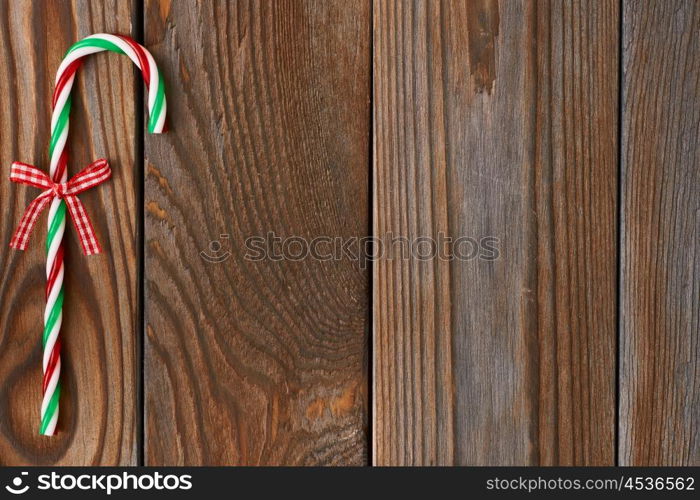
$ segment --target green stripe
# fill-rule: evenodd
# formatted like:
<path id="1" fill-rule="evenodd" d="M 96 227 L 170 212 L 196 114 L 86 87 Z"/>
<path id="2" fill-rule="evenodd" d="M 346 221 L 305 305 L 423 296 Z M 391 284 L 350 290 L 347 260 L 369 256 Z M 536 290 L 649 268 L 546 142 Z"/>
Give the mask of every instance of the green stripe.
<path id="1" fill-rule="evenodd" d="M 62 222 L 66 220 L 66 205 L 65 200 L 61 200 L 58 206 L 58 208 L 51 221 L 49 221 L 49 226 L 47 234 L 46 247 L 46 252 L 48 253 L 50 247 Z"/>
<path id="2" fill-rule="evenodd" d="M 85 47 L 98 47 L 107 50 L 122 54 L 124 54 L 124 51 L 112 42 L 103 39 L 95 38 L 88 39 L 84 39 L 72 45 L 68 50 L 66 54 L 67 55 L 76 50 Z"/>
<path id="3" fill-rule="evenodd" d="M 40 430 L 40 434 L 44 435 L 51 420 L 58 409 L 58 404 L 60 393 L 60 383 L 59 383 L 51 397 L 49 404 L 44 415 L 42 419 Z"/>
<path id="4" fill-rule="evenodd" d="M 70 113 L 72 100 L 72 96 L 70 94 L 66 101 L 65 105 L 61 111 L 54 130 L 53 130 L 50 142 L 49 149 L 49 156 L 51 157 L 55 148 L 57 142 L 68 122 Z"/>
<path id="5" fill-rule="evenodd" d="M 55 302 L 48 317 L 44 328 L 42 340 L 42 347 L 45 348 L 48 337 L 53 329 L 61 313 L 62 309 L 64 294 L 64 290 L 62 285 L 59 293 Z"/>
<path id="6" fill-rule="evenodd" d="M 164 86 L 164 82 L 159 70 L 158 72 L 159 82 L 153 109 L 150 114 L 149 118 L 148 127 L 149 133 L 153 133 L 160 116 L 161 116 L 165 93 Z M 96 47 L 121 54 L 125 54 L 125 52 L 115 44 L 107 40 L 95 38 L 81 40 L 77 42 L 68 49 L 66 55 L 78 49 L 86 47 Z M 50 151 L 52 151 L 56 138 L 52 137 L 52 146 Z M 57 126 L 57 131 L 62 128 Z"/>
<path id="7" fill-rule="evenodd" d="M 159 70 L 158 73 L 159 82 L 153 109 L 151 113 L 149 118 L 148 129 L 149 133 L 154 133 L 155 128 L 160 116 L 162 112 L 163 105 L 165 92 L 164 87 L 164 83 L 162 75 Z"/>

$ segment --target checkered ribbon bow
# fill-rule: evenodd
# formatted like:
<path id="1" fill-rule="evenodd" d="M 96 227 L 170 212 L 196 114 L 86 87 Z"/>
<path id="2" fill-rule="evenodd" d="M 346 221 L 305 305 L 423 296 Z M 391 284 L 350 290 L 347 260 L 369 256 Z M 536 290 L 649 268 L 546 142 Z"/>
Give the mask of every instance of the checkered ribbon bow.
<path id="1" fill-rule="evenodd" d="M 23 251 L 26 247 L 30 236 L 39 215 L 54 198 L 64 199 L 79 236 L 84 255 L 90 255 L 100 253 L 101 249 L 95 235 L 94 229 L 82 203 L 78 199 L 76 195 L 108 180 L 111 176 L 111 169 L 105 159 L 98 159 L 65 183 L 55 183 L 45 173 L 33 166 L 18 162 L 13 163 L 11 169 L 10 180 L 17 183 L 30 185 L 44 190 L 27 208 L 13 237 L 10 246 Z"/>

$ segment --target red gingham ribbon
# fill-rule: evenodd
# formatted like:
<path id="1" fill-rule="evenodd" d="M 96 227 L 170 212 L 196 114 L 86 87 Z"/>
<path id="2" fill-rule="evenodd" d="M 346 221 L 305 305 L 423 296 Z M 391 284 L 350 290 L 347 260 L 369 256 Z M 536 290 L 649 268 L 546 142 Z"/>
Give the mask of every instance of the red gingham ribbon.
<path id="1" fill-rule="evenodd" d="M 55 197 L 65 200 L 69 212 L 79 236 L 84 255 L 96 254 L 101 252 L 93 227 L 83 205 L 75 195 L 103 183 L 111 177 L 111 169 L 105 159 L 98 159 L 65 183 L 54 183 L 45 173 L 33 166 L 14 161 L 11 168 L 10 181 L 30 185 L 44 190 L 27 208 L 13 237 L 10 246 L 16 249 L 22 250 L 26 248 L 30 235 L 36 223 L 38 216 Z"/>

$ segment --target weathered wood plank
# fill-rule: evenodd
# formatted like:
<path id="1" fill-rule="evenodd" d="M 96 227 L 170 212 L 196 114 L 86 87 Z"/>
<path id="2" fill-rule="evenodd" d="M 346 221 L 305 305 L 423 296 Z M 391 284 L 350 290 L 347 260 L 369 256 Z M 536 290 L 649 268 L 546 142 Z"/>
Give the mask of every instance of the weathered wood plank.
<path id="1" fill-rule="evenodd" d="M 374 4 L 374 234 L 416 237 L 497 237 L 500 256 L 497 260 L 383 259 L 376 263 L 374 279 L 374 462 L 378 464 L 614 464 L 615 395 L 616 237 L 618 6 L 616 1 L 537 2 L 497 1 L 412 2 L 376 0 Z"/>
<path id="2" fill-rule="evenodd" d="M 620 464 L 625 465 L 700 465 L 700 282 L 700 81 L 700 4 L 694 0 L 653 1 L 627 1 L 623 3 L 624 21 L 623 58 L 622 186 L 620 397 Z"/>
<path id="3" fill-rule="evenodd" d="M 146 422 L 145 451 L 147 464 L 362 464 L 366 459 L 368 274 L 351 260 L 255 261 L 246 259 L 245 238 L 274 232 L 281 237 L 363 236 L 368 234 L 370 19 L 368 2 L 320 1 L 248 2 L 194 2 L 146 1 L 146 42 L 164 65 L 172 130 L 167 135 L 146 138 L 146 365 Z M 201 250 L 225 258 L 220 264 L 205 261 L 200 255 Z"/>
<path id="4" fill-rule="evenodd" d="M 0 184 L 0 246 L 0 297 L 0 464 L 131 465 L 137 462 L 137 259 L 137 193 L 135 107 L 136 80 L 131 61 L 114 54 L 93 56 L 82 68 L 75 87 L 71 123 L 69 175 L 101 156 L 108 158 L 115 174 L 110 182 L 80 196 L 95 224 L 105 255 L 83 258 L 72 226 L 66 230 L 66 268 L 63 331 L 62 391 L 58 437 L 49 438 L 38 435 L 41 394 L 41 340 L 44 303 L 45 229 L 44 215 L 26 253 L 7 249 L 13 231 L 28 203 L 38 194 L 33 188 L 11 184 L 7 179 L 12 160 L 26 161 L 47 170 L 51 97 L 55 72 L 68 45 L 93 32 L 131 33 L 135 2 L 42 1 L 20 2 L 3 0 L 0 4 L 0 119 L 0 163 L 3 172 Z"/>

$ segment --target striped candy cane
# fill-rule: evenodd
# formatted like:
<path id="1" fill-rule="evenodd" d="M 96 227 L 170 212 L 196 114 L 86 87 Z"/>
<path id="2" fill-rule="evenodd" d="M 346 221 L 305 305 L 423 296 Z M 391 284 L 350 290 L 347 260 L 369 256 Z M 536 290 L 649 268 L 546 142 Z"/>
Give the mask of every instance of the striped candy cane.
<path id="1" fill-rule="evenodd" d="M 148 104 L 149 118 L 147 128 L 150 133 L 160 133 L 165 132 L 166 102 L 162 77 L 151 54 L 142 46 L 128 37 L 108 34 L 95 34 L 75 43 L 68 51 L 57 72 L 55 89 L 52 101 L 51 137 L 49 150 L 50 160 L 50 179 L 57 184 L 65 184 L 67 180 L 67 157 L 66 144 L 69 128 L 69 115 L 71 107 L 71 94 L 76 72 L 87 55 L 104 51 L 111 51 L 127 55 L 141 71 L 148 90 Z M 58 418 L 60 386 L 59 381 L 61 366 L 60 356 L 61 344 L 59 335 L 62 319 L 64 264 L 63 239 L 66 223 L 66 201 L 58 196 L 52 199 L 49 210 L 48 232 L 46 245 L 47 257 L 46 273 L 47 277 L 46 297 L 47 301 L 44 317 L 43 350 L 43 394 L 40 431 L 42 435 L 55 435 Z M 99 253 L 99 245 L 84 250 L 86 254 Z"/>

